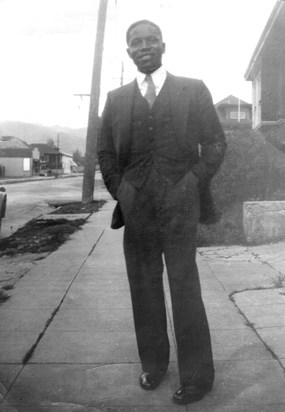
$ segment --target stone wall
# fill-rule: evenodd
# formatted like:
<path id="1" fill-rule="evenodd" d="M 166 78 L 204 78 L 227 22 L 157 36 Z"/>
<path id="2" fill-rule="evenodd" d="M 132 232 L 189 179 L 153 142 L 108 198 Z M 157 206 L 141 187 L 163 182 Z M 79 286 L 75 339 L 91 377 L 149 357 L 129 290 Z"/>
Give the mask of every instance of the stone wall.
<path id="1" fill-rule="evenodd" d="M 285 201 L 252 201 L 250 202 L 244 202 L 243 209 L 243 225 L 245 237 L 248 244 L 257 244 L 268 243 L 280 240 L 285 239 Z"/>

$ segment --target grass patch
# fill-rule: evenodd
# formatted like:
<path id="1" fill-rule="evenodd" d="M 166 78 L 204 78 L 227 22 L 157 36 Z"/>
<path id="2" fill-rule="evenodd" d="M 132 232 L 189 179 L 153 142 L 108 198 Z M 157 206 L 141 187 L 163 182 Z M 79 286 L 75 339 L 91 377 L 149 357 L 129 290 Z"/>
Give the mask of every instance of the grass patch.
<path id="1" fill-rule="evenodd" d="M 46 220 L 37 219 L 29 222 L 23 227 L 21 228 L 8 238 L 4 238 L 0 243 L 0 256 L 7 255 L 11 256 L 17 253 L 36 253 L 53 252 L 62 244 L 77 230 L 85 223 L 85 219 L 80 219 L 72 221 L 66 219 Z"/>
<path id="2" fill-rule="evenodd" d="M 101 200 L 99 201 L 93 201 L 89 203 L 85 204 L 84 204 L 80 202 L 76 202 L 65 204 L 54 204 L 52 205 L 58 208 L 50 214 L 80 214 L 93 213 L 98 211 L 106 202 L 107 201 Z"/>
<path id="3" fill-rule="evenodd" d="M 226 139 L 228 146 L 224 161 L 219 171 L 212 181 L 211 188 L 218 210 L 222 212 L 222 218 L 217 224 L 207 226 L 199 225 L 198 234 L 198 246 L 235 245 L 242 245 L 246 244 L 243 231 L 243 203 L 247 201 L 285 200 L 285 191 L 284 168 L 285 161 L 284 154 L 270 143 L 267 136 L 260 133 L 248 130 L 237 129 L 226 133 Z"/>
<path id="4" fill-rule="evenodd" d="M 245 244 L 245 238 L 243 230 L 243 203 L 237 203 L 232 206 L 227 207 L 222 211 L 222 215 L 221 220 L 217 223 L 213 225 L 199 225 L 198 229 L 197 244 L 198 247 L 216 246 L 223 245 L 229 246 L 234 244 L 239 245 Z"/>
<path id="5" fill-rule="evenodd" d="M 58 249 L 58 247 L 64 243 L 75 231 L 79 230 L 86 221 L 85 219 L 70 220 L 60 217 L 55 219 L 36 219 L 32 220 L 9 237 L 0 240 L 0 257 L 6 255 L 12 256 L 19 253 L 50 253 Z M 79 202 L 57 205 L 60 206 L 53 214 L 71 214 L 90 213 L 97 212 L 101 206 L 106 202 L 102 201 L 95 201 L 85 205 Z"/>

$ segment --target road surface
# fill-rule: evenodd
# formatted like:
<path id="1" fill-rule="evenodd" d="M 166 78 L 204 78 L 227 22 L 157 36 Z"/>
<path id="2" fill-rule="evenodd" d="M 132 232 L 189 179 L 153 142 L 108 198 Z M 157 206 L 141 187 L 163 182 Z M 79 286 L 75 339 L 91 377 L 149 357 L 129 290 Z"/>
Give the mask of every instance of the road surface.
<path id="1" fill-rule="evenodd" d="M 9 236 L 30 220 L 43 214 L 48 213 L 54 210 L 53 205 L 64 203 L 68 203 L 76 201 L 81 201 L 82 191 L 82 184 L 83 176 L 76 176 L 78 177 L 63 178 L 16 183 L 4 185 L 7 193 L 7 204 L 6 215 L 2 222 L 0 238 Z M 96 176 L 96 180 L 101 178 L 99 172 Z"/>

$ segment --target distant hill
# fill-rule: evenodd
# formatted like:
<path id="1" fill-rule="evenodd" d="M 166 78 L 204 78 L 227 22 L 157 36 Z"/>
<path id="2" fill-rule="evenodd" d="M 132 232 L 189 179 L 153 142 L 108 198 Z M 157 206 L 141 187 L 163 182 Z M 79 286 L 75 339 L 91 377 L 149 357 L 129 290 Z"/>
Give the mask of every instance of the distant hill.
<path id="1" fill-rule="evenodd" d="M 22 122 L 16 121 L 2 121 L 0 124 L 0 136 L 14 136 L 19 138 L 28 143 L 47 143 L 48 140 L 52 139 L 57 146 L 58 136 L 59 134 L 59 148 L 64 152 L 72 154 L 78 149 L 83 156 L 85 154 L 86 134 L 86 128 L 74 129 L 65 127 L 55 126 L 50 127 Z"/>

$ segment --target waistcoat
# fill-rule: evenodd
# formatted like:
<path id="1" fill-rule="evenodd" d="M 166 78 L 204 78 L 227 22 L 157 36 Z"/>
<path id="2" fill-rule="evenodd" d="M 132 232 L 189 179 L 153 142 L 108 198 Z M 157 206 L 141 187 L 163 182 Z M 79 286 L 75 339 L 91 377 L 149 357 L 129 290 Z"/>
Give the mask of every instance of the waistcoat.
<path id="1" fill-rule="evenodd" d="M 151 109 L 147 102 L 141 94 L 138 87 L 135 94 L 132 115 L 131 141 L 132 141 L 129 154 L 129 161 L 125 169 L 124 177 L 133 185 L 138 188 L 142 187 L 152 167 L 154 167 L 158 173 L 170 183 L 174 183 L 184 176 L 190 168 L 189 161 L 182 147 L 179 145 L 172 117 L 170 95 L 166 78 L 166 80 Z"/>

